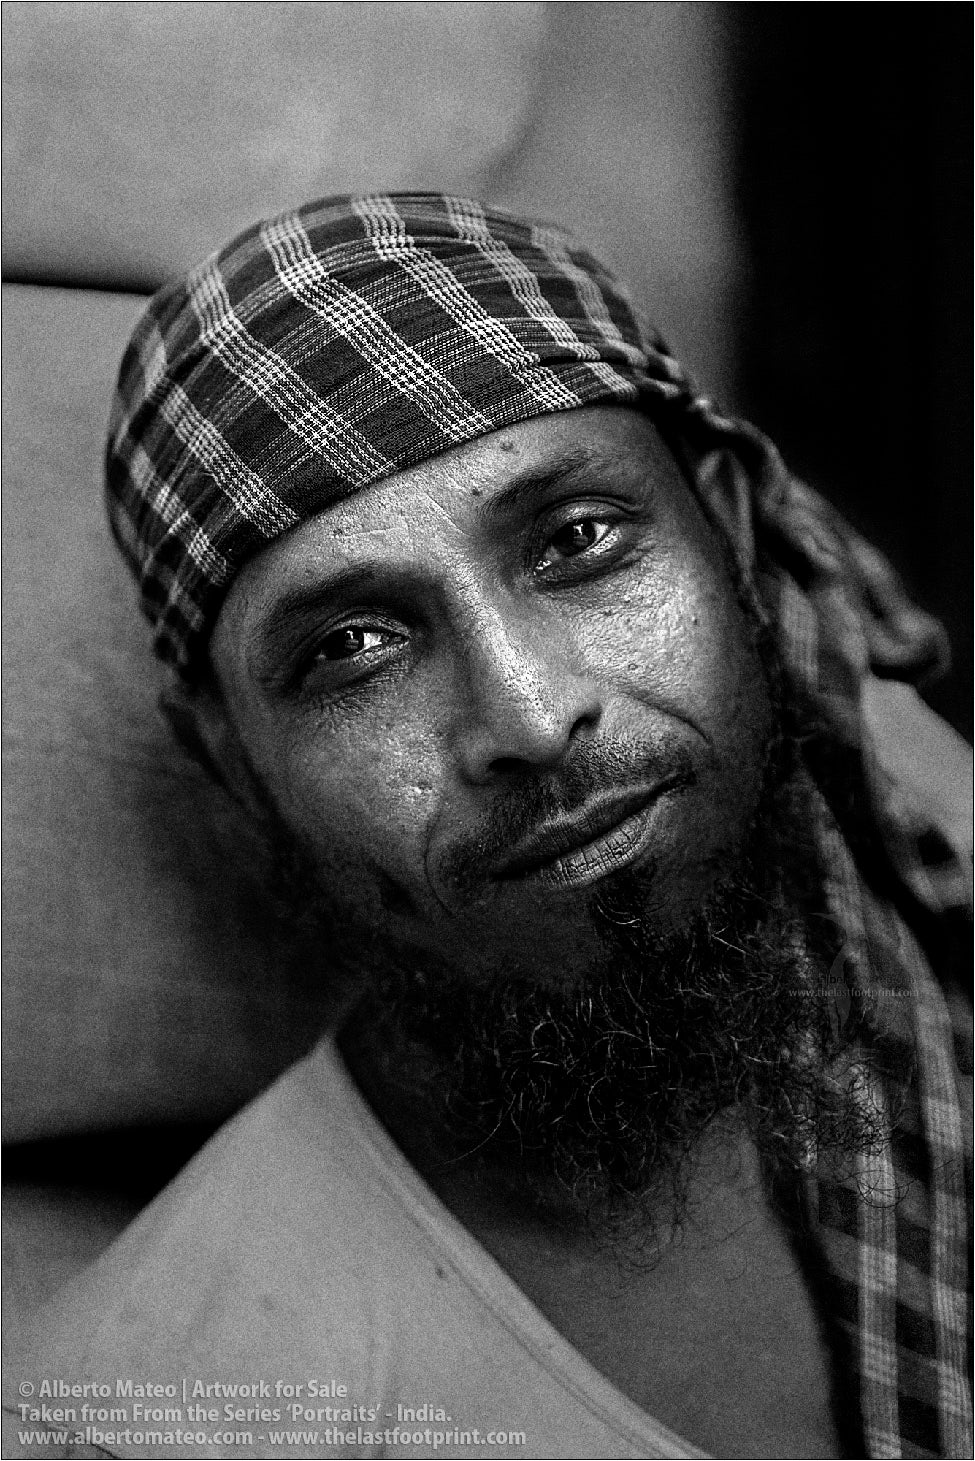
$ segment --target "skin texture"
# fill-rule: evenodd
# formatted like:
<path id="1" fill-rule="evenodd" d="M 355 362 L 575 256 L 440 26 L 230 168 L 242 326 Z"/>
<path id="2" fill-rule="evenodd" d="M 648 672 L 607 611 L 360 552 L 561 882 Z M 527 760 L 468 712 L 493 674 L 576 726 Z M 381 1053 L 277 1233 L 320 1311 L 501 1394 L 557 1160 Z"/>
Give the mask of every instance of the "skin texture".
<path id="1" fill-rule="evenodd" d="M 679 923 L 705 898 L 719 868 L 740 842 L 757 801 L 769 711 L 762 673 L 720 549 L 671 454 L 648 419 L 627 408 L 589 408 L 526 422 L 471 442 L 356 494 L 273 543 L 243 568 L 223 605 L 210 647 L 215 684 L 199 693 L 194 709 L 203 739 L 231 785 L 257 809 L 272 803 L 320 873 L 337 932 L 354 949 L 380 924 L 384 940 L 441 957 L 483 979 L 499 968 L 559 982 L 596 955 L 577 857 L 567 887 L 550 868 L 500 874 L 538 826 L 569 815 L 584 826 L 593 807 L 611 821 L 619 798 L 656 791 L 643 823 L 642 866 L 651 868 L 650 914 L 663 929 Z M 586 886 L 605 887 L 597 852 Z"/>
<path id="2" fill-rule="evenodd" d="M 654 426 L 630 409 L 593 408 L 540 418 L 472 442 L 337 503 L 251 559 L 230 588 L 211 641 L 212 673 L 187 708 L 208 757 L 253 812 L 298 841 L 327 921 L 327 963 L 376 964 L 394 950 L 437 991 L 437 963 L 473 982 L 508 974 L 568 992 L 595 969 L 614 977 L 592 922 L 592 899 L 611 900 L 616 873 L 640 874 L 648 930 L 666 936 L 683 929 L 737 859 L 758 807 L 773 717 L 764 674 L 719 542 Z M 441 1197 L 564 1336 L 624 1392 L 712 1455 L 837 1455 L 827 1350 L 786 1233 L 765 1202 L 753 1149 L 732 1118 L 716 1127 L 689 1173 L 688 1229 L 652 1269 L 626 1270 L 573 1219 L 545 1219 L 498 1174 L 442 1159 L 447 1148 L 421 1102 L 397 1095 L 380 1026 L 362 1019 L 344 1053 L 377 1112 Z M 568 822 L 578 845 L 542 862 L 522 854 L 538 832 Z M 408 1086 L 425 1056 L 404 1044 L 391 1057 Z M 635 861 L 611 822 L 639 822 Z"/>

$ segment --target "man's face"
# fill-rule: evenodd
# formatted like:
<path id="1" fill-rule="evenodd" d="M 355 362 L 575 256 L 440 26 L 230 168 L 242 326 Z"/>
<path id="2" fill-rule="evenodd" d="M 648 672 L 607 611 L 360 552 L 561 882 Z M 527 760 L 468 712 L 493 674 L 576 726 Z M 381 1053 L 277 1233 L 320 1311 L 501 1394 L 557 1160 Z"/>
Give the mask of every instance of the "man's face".
<path id="1" fill-rule="evenodd" d="M 760 795 L 770 712 L 764 677 L 720 550 L 670 452 L 647 419 L 628 409 L 589 408 L 532 420 L 485 436 L 357 493 L 268 546 L 238 576 L 221 611 L 210 651 L 227 719 L 264 791 L 313 864 L 334 924 L 436 955 L 477 978 L 502 970 L 558 984 L 597 955 L 589 902 L 622 874 L 643 876 L 649 919 L 663 931 L 679 927 L 700 907 L 744 841 Z"/>

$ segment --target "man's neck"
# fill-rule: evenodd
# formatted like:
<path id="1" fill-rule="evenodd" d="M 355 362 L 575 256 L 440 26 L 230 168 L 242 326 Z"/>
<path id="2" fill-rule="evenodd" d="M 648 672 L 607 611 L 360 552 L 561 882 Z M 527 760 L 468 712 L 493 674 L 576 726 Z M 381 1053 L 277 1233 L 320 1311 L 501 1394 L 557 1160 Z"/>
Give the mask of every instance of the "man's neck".
<path id="1" fill-rule="evenodd" d="M 654 1258 L 676 1241 L 686 1242 L 688 1228 L 700 1242 L 719 1243 L 737 1224 L 738 1200 L 766 1204 L 767 1198 L 757 1152 L 738 1113 L 731 1110 L 713 1122 L 674 1174 L 668 1171 L 666 1180 L 648 1180 L 647 1189 L 611 1226 L 600 1221 L 601 1214 L 554 1177 L 547 1180 L 539 1164 L 520 1165 L 509 1155 L 491 1159 L 475 1141 L 463 1150 L 446 1124 L 439 1100 L 439 1068 L 435 1058 L 419 1045 L 404 1040 L 394 1049 L 369 1021 L 353 1022 L 340 1041 L 344 1058 L 366 1099 L 405 1155 L 446 1205 L 472 1230 L 519 1231 L 557 1235 L 557 1241 L 613 1255 L 623 1266 L 652 1267 Z"/>
<path id="2" fill-rule="evenodd" d="M 540 1202 L 537 1180 L 531 1187 L 500 1165 L 456 1156 L 421 1093 L 434 1070 L 404 1070 L 402 1049 L 394 1062 L 362 1026 L 342 1045 L 353 1074 L 384 1125 L 444 1204 L 570 1344 L 638 1406 L 708 1453 L 726 1456 L 839 1456 L 831 1360 L 812 1299 L 788 1233 L 769 1202 L 756 1149 L 735 1114 L 729 1112 L 707 1131 L 685 1167 L 683 1220 L 673 1228 L 671 1196 L 646 1212 L 652 1237 L 645 1243 L 637 1224 L 623 1237 L 600 1230 L 566 1194 L 553 1187 Z"/>

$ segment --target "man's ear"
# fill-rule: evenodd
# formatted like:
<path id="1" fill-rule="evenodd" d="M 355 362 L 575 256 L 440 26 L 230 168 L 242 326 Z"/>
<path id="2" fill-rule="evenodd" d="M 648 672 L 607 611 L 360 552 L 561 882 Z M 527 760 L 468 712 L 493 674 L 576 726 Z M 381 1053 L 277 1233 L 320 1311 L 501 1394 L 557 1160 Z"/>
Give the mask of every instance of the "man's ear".
<path id="1" fill-rule="evenodd" d="M 175 679 L 161 692 L 160 707 L 177 741 L 200 766 L 251 814 L 260 817 L 266 807 L 266 798 L 251 767 L 236 729 L 228 713 L 223 696 L 211 674 L 190 685 Z"/>
<path id="2" fill-rule="evenodd" d="M 752 516 L 752 488 L 745 466 L 735 453 L 721 448 L 704 453 L 697 461 L 695 477 L 698 495 L 713 522 L 723 534 L 745 579 L 750 579 L 755 566 L 755 549 Z"/>
<path id="3" fill-rule="evenodd" d="M 710 524 L 719 534 L 731 553 L 741 579 L 749 582 L 754 571 L 756 558 L 752 506 L 753 489 L 748 467 L 739 454 L 724 445 L 703 447 L 687 440 L 660 421 L 658 428 L 691 491 L 702 508 Z"/>

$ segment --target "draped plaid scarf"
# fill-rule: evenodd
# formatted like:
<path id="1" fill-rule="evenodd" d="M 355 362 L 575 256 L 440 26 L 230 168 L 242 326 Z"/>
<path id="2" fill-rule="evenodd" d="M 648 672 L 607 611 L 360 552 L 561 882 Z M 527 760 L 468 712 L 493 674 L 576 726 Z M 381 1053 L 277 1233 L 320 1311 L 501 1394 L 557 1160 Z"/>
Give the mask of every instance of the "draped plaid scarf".
<path id="1" fill-rule="evenodd" d="M 731 546 L 777 641 L 815 780 L 815 744 L 841 747 L 862 796 L 840 806 L 823 776 L 817 802 L 829 907 L 844 935 L 843 976 L 855 1006 L 854 1059 L 863 1054 L 863 1099 L 897 1111 L 894 1137 L 846 1182 L 811 1168 L 805 1197 L 827 1308 L 843 1360 L 852 1368 L 866 1453 L 880 1458 L 970 1455 L 965 1147 L 948 1008 L 916 929 L 967 896 L 965 870 L 932 828 L 917 794 L 881 766 L 865 708 L 874 676 L 912 680 L 944 659 L 942 631 L 909 603 L 891 570 L 814 492 L 791 477 L 768 440 L 703 399 L 605 267 L 560 230 L 511 218 L 464 199 L 427 194 L 325 199 L 253 227 L 153 300 L 123 360 L 110 428 L 106 478 L 112 530 L 138 582 L 158 653 L 187 678 L 196 673 L 226 590 L 242 564 L 272 540 L 346 495 L 487 432 L 547 413 L 615 402 L 643 409 L 668 426 L 691 485 L 706 508 L 722 500 L 722 520 L 737 522 Z M 870 1075 L 869 1048 L 881 1040 L 903 1074 L 895 1088 Z"/>

